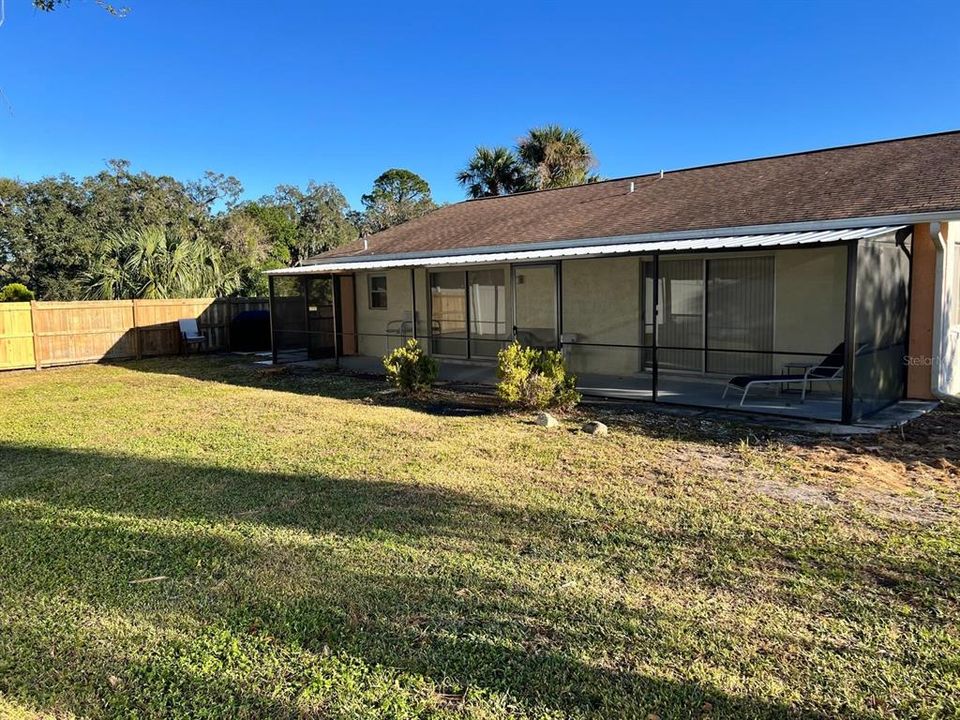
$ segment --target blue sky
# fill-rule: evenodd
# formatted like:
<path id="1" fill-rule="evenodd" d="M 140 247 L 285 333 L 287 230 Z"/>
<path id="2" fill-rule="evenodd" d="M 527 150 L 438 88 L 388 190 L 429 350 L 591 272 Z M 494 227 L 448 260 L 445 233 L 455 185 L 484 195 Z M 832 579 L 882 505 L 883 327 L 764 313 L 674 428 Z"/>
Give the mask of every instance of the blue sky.
<path id="1" fill-rule="evenodd" d="M 426 177 L 440 202 L 464 197 L 454 178 L 477 144 L 511 144 L 531 126 L 552 122 L 579 128 L 594 149 L 602 176 L 611 177 L 835 145 L 960 128 L 960 54 L 957 50 L 960 3 L 868 2 L 645 3 L 641 2 L 467 3 L 163 0 L 125 0 L 131 14 L 119 21 L 85 0 L 48 15 L 33 10 L 30 0 L 5 0 L 6 19 L 0 30 L 0 174 L 28 179 L 64 172 L 80 176 L 98 171 L 106 158 L 128 158 L 137 168 L 190 180 L 208 168 L 237 176 L 253 198 L 281 183 L 305 184 L 309 178 L 336 183 L 355 206 L 380 171 L 404 166 Z"/>

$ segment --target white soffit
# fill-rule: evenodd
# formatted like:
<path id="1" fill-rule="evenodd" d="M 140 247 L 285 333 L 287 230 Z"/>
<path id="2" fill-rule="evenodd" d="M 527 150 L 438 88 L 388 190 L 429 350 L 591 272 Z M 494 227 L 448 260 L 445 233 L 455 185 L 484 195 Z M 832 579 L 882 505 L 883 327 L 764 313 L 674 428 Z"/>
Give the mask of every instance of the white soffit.
<path id="1" fill-rule="evenodd" d="M 891 233 L 907 226 L 886 226 L 881 227 L 732 236 L 679 240 L 655 241 L 533 250 L 520 250 L 490 253 L 435 255 L 426 257 L 408 256 L 396 256 L 381 259 L 343 260 L 268 271 L 269 275 L 326 274 L 340 272 L 410 267 L 452 266 L 576 258 L 675 252 L 706 251 L 733 249 L 754 249 L 811 245 L 872 238 Z"/>

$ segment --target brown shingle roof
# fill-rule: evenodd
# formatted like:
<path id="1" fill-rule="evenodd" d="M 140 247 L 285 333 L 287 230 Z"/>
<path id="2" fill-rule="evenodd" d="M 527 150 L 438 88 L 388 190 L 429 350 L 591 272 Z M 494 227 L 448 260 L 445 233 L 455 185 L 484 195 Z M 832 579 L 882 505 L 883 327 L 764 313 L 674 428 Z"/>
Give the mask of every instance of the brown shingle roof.
<path id="1" fill-rule="evenodd" d="M 360 240 L 316 257 L 324 259 L 531 243 L 807 221 L 821 221 L 960 209 L 960 131 L 686 169 L 620 179 L 562 189 L 467 201 L 444 207 L 422 217 L 368 237 L 367 250 Z"/>

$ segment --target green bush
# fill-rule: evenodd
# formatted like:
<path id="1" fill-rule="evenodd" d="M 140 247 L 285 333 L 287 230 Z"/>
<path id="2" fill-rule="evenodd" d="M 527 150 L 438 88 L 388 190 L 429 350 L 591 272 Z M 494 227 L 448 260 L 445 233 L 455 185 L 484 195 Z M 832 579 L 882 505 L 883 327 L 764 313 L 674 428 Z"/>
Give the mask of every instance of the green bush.
<path id="1" fill-rule="evenodd" d="M 574 375 L 567 372 L 561 352 L 556 350 L 540 350 L 522 345 L 517 341 L 498 352 L 498 396 L 511 406 L 535 409 L 553 408 L 568 409 L 576 405 L 582 398 L 575 388 L 576 380 Z"/>
<path id="2" fill-rule="evenodd" d="M 417 340 L 409 339 L 405 345 L 394 350 L 383 358 L 383 364 L 385 368 L 388 381 L 405 394 L 415 394 L 427 389 L 436 380 L 439 368 L 436 360 L 426 354 Z"/>
<path id="3" fill-rule="evenodd" d="M 10 283 L 0 289 L 0 302 L 18 302 L 31 301 L 35 299 L 34 293 L 21 283 Z"/>

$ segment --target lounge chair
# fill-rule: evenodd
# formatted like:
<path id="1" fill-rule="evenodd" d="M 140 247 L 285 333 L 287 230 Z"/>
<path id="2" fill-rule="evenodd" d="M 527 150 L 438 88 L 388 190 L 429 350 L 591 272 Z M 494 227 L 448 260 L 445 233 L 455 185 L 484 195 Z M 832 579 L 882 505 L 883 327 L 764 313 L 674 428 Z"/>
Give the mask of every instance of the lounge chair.
<path id="1" fill-rule="evenodd" d="M 844 358 L 844 343 L 841 342 L 836 348 L 817 364 L 812 364 L 802 373 L 771 375 L 750 375 L 736 376 L 729 381 L 723 391 L 722 398 L 726 397 L 727 392 L 732 388 L 739 389 L 742 393 L 739 404 L 742 407 L 751 387 L 758 385 L 781 385 L 795 383 L 802 383 L 800 401 L 804 402 L 808 388 L 814 382 L 834 381 L 842 377 Z"/>
<path id="2" fill-rule="evenodd" d="M 179 319 L 178 322 L 181 337 L 182 347 L 188 350 L 191 347 L 198 347 L 204 343 L 206 338 L 199 329 L 197 320 L 194 318 Z"/>

